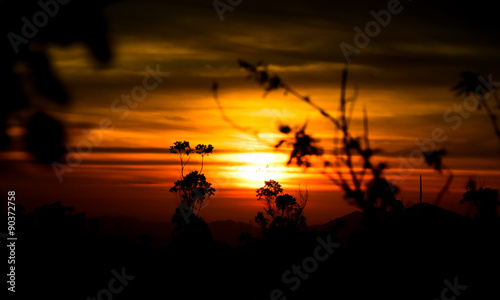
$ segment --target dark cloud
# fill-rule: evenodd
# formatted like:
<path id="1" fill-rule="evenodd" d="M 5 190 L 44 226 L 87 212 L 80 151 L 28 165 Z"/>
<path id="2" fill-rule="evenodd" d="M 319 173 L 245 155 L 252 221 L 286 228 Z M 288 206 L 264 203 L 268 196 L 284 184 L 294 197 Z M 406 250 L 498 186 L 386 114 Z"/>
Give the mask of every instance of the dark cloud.
<path id="1" fill-rule="evenodd" d="M 168 88 L 172 91 L 189 88 L 193 90 L 202 89 L 210 85 L 210 78 L 221 76 L 228 70 L 237 70 L 236 59 L 241 58 L 251 61 L 262 60 L 275 65 L 303 67 L 306 71 L 296 74 L 285 72 L 281 73 L 292 80 L 297 76 L 303 82 L 320 85 L 337 80 L 339 75 L 338 68 L 307 71 L 307 65 L 318 63 L 334 63 L 343 64 L 345 61 L 339 46 L 340 42 L 353 43 L 355 25 L 363 29 L 366 23 L 373 20 L 370 11 L 379 11 L 387 8 L 388 1 L 327 1 L 323 0 L 303 1 L 244 1 L 231 12 L 226 12 L 224 22 L 220 21 L 211 1 L 167 1 L 151 0 L 143 1 L 134 0 L 115 3 L 107 8 L 112 33 L 127 64 L 116 66 L 120 71 L 105 82 L 132 87 L 140 78 L 140 74 L 133 75 L 127 71 L 141 71 L 145 65 L 160 63 L 173 74 L 172 84 Z M 352 76 L 365 88 L 393 86 L 447 86 L 454 81 L 460 72 L 467 69 L 500 74 L 500 61 L 496 52 L 500 42 L 496 37 L 495 11 L 493 3 L 485 1 L 401 1 L 402 12 L 391 17 L 391 21 L 360 53 L 353 56 Z M 102 80 L 97 77 L 89 83 L 96 89 Z M 213 69 L 206 76 L 202 75 L 207 64 Z"/>

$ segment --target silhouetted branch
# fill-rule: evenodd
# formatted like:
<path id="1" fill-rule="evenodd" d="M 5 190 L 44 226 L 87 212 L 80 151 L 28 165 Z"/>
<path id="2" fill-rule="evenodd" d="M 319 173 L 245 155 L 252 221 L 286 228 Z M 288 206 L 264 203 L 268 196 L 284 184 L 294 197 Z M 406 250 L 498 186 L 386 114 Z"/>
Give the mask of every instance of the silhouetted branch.
<path id="1" fill-rule="evenodd" d="M 500 141 L 500 129 L 497 122 L 497 117 L 490 108 L 484 97 L 480 97 L 482 98 L 481 101 L 482 106 L 484 107 L 489 117 L 493 127 L 495 134 L 496 135 L 498 140 Z"/>
<path id="2" fill-rule="evenodd" d="M 439 206 L 440 202 L 442 199 L 444 195 L 449 189 L 454 178 L 454 175 L 451 170 L 447 169 L 449 174 L 446 182 L 436 197 L 434 205 L 437 206 Z"/>
<path id="3" fill-rule="evenodd" d="M 500 109 L 500 99 L 499 99 L 497 94 L 496 91 L 493 91 L 494 98 L 497 105 L 497 109 Z"/>
<path id="4" fill-rule="evenodd" d="M 354 95 L 347 99 L 347 102 L 351 104 L 349 109 L 349 113 L 347 117 L 347 124 L 349 125 L 352 118 L 352 116 L 354 109 L 355 104 L 357 99 L 358 92 L 358 88 L 355 84 L 354 91 Z"/>
<path id="5" fill-rule="evenodd" d="M 454 176 L 453 172 L 448 168 L 442 164 L 442 156 L 446 155 L 446 150 L 440 149 L 442 150 L 428 151 L 423 152 L 426 163 L 440 173 L 442 173 L 442 170 L 446 170 L 448 174 L 448 178 L 444 185 L 438 194 L 435 200 L 435 205 L 438 206 L 441 200 L 444 195 L 448 190 L 453 180 Z"/>
<path id="6" fill-rule="evenodd" d="M 478 108 L 484 107 L 492 124 L 495 134 L 500 143 L 500 130 L 497 121 L 497 116 L 493 112 L 489 106 L 486 100 L 485 95 L 490 92 L 494 94 L 494 98 L 497 104 L 498 108 L 500 108 L 500 103 L 495 90 L 492 86 L 488 83 L 479 75 L 469 71 L 461 73 L 463 80 L 459 82 L 456 86 L 452 87 L 452 90 L 456 91 L 456 96 L 464 94 L 468 95 L 472 93 L 479 97 L 479 103 Z"/>
<path id="7" fill-rule="evenodd" d="M 222 119 L 228 123 L 234 128 L 241 132 L 245 133 L 249 133 L 249 132 L 254 136 L 260 141 L 261 140 L 258 135 L 258 131 L 256 130 L 252 130 L 248 127 L 244 127 L 240 126 L 226 115 L 223 107 L 219 99 L 218 94 L 218 83 L 214 82 L 212 87 L 213 95 L 222 118 Z"/>
<path id="8" fill-rule="evenodd" d="M 383 176 L 383 171 L 387 166 L 381 163 L 375 166 L 371 163 L 371 158 L 376 151 L 370 149 L 366 108 L 363 110 L 364 114 L 363 124 L 364 128 L 364 135 L 362 139 L 353 137 L 349 131 L 349 124 L 352 117 L 353 106 L 357 97 L 357 87 L 353 97 L 346 99 L 347 74 L 347 68 L 342 69 L 341 91 L 337 118 L 312 101 L 308 96 L 304 96 L 283 82 L 280 77 L 269 75 L 266 67 L 259 63 L 255 65 L 239 60 L 239 65 L 251 74 L 247 78 L 252 78 L 264 88 L 264 96 L 274 90 L 283 89 L 286 94 L 290 93 L 301 101 L 305 102 L 334 124 L 334 130 L 342 131 L 342 141 L 341 146 L 337 147 L 338 139 L 334 138 L 334 154 L 336 159 L 334 164 L 325 159 L 324 164 L 323 174 L 335 184 L 344 190 L 344 198 L 354 200 L 354 203 L 367 212 L 377 212 L 400 211 L 402 203 L 393 197 L 398 191 L 397 187 L 392 186 Z M 294 147 L 287 164 L 291 163 L 294 157 L 298 166 L 304 163 L 308 167 L 310 163 L 301 159 L 309 155 L 323 155 L 321 150 L 311 144 L 315 140 L 305 133 L 305 124 L 295 135 Z M 217 95 L 218 86 L 215 84 L 213 89 L 215 97 L 223 118 L 236 129 L 246 132 L 247 130 L 235 124 L 224 114 Z M 359 155 L 363 160 L 362 169 L 359 175 L 355 170 L 353 155 Z M 367 184 L 365 189 L 363 186 L 363 179 L 368 169 L 374 177 Z M 341 163 L 347 168 L 348 180 L 340 171 L 342 167 Z M 327 173 L 328 167 L 336 167 L 333 171 L 337 178 Z M 274 147 L 280 147 L 287 140 L 282 140 Z M 280 131 L 285 134 L 290 134 L 290 130 L 283 131 L 280 126 Z M 351 103 L 348 110 L 347 102 Z M 268 211 L 272 210 L 268 206 Z"/>

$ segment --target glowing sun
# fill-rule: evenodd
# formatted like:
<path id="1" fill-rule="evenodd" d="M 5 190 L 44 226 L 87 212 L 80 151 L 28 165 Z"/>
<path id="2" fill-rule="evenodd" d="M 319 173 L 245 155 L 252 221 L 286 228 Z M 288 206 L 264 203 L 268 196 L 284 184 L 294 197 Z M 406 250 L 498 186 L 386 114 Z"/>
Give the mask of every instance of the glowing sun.
<path id="1" fill-rule="evenodd" d="M 247 164 L 239 167 L 238 168 L 238 175 L 243 178 L 252 181 L 264 182 L 264 181 L 272 179 L 276 180 L 283 177 L 285 169 L 283 166 L 289 156 L 279 153 L 247 153 L 239 155 L 238 160 Z"/>

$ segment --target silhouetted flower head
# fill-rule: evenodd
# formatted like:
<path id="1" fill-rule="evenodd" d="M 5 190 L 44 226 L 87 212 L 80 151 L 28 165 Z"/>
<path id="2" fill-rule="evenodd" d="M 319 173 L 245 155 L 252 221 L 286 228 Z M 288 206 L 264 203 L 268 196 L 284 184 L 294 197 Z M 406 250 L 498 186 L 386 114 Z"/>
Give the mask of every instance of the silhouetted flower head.
<path id="1" fill-rule="evenodd" d="M 255 65 L 249 63 L 241 60 L 237 61 L 241 67 L 247 70 L 251 74 L 246 78 L 250 79 L 254 79 L 259 85 L 264 86 L 265 91 L 264 96 L 273 90 L 276 90 L 280 88 L 284 88 L 285 86 L 282 81 L 280 77 L 276 76 L 270 76 L 267 70 L 267 67 L 260 62 Z"/>
<path id="2" fill-rule="evenodd" d="M 426 162 L 429 166 L 434 166 L 434 170 L 441 171 L 442 169 L 442 156 L 446 154 L 446 151 L 443 149 L 439 150 L 433 151 L 427 151 L 423 152 Z"/>
<path id="3" fill-rule="evenodd" d="M 184 153 L 188 155 L 193 151 L 190 146 L 188 141 L 182 141 L 184 142 L 178 141 L 176 141 L 173 146 L 170 147 L 170 152 L 173 153 Z"/>
<path id="4" fill-rule="evenodd" d="M 478 95 L 484 95 L 487 91 L 492 89 L 492 87 L 488 85 L 487 81 L 481 79 L 481 75 L 468 71 L 461 73 L 463 80 L 459 82 L 456 86 L 452 87 L 452 91 L 456 91 L 456 96 L 459 96 L 463 94 L 468 95 L 471 93 L 474 93 Z"/>
<path id="5" fill-rule="evenodd" d="M 214 147 L 210 144 L 208 146 L 203 144 L 198 144 L 195 149 L 196 153 L 203 155 L 207 155 L 213 152 Z"/>
<path id="6" fill-rule="evenodd" d="M 279 127 L 279 131 L 282 133 L 287 134 L 291 132 L 291 130 L 290 126 L 282 124 Z"/>
<path id="7" fill-rule="evenodd" d="M 305 133 L 305 125 L 302 129 L 295 134 L 295 141 L 293 145 L 293 150 L 287 163 L 289 166 L 295 158 L 295 160 L 297 165 L 300 166 L 304 165 L 306 167 L 310 167 L 310 163 L 307 156 L 319 156 L 323 154 L 323 149 L 314 145 L 319 141 L 313 138 L 309 135 Z"/>

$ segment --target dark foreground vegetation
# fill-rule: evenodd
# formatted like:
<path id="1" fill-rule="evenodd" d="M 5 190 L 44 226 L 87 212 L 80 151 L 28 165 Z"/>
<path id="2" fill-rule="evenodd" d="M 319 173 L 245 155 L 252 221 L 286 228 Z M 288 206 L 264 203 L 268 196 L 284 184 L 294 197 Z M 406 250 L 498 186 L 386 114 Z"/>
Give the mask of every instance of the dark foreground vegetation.
<path id="1" fill-rule="evenodd" d="M 356 212 L 324 225 L 297 230 L 264 229 L 263 236 L 255 237 L 249 233 L 241 233 L 233 249 L 229 244 L 213 240 L 209 227 L 201 218 L 194 216 L 186 230 L 167 247 L 150 247 L 151 236 L 143 235 L 133 238 L 104 236 L 98 219 L 87 219 L 84 214 L 75 214 L 72 208 L 56 203 L 37 208 L 31 213 L 21 213 L 22 207 L 18 205 L 17 282 L 17 295 L 25 299 L 88 299 L 108 299 L 106 293 L 114 276 L 112 270 L 127 275 L 126 286 L 114 279 L 112 286 L 121 291 L 110 295 L 115 299 L 283 299 L 330 299 L 453 299 L 454 294 L 444 281 L 457 286 L 458 299 L 493 299 L 500 294 L 498 290 L 500 251 L 499 237 L 500 223 L 496 214 L 479 214 L 474 218 L 468 218 L 426 203 L 414 205 L 388 218 L 374 218 L 360 212 Z M 470 199 L 472 186 L 468 186 L 464 199 Z"/>

